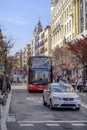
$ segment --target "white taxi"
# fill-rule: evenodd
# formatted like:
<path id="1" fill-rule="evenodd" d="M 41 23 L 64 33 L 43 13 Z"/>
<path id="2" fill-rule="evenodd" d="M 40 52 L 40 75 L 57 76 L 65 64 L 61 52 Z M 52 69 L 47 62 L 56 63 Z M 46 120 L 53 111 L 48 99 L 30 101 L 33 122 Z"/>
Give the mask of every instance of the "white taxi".
<path id="1" fill-rule="evenodd" d="M 43 94 L 43 104 L 45 105 L 47 105 L 51 108 L 49 109 L 58 108 L 72 108 L 78 110 L 80 109 L 81 103 L 79 95 L 78 95 L 70 84 L 60 83 L 52 83 L 48 84 L 48 86 L 44 89 Z"/>

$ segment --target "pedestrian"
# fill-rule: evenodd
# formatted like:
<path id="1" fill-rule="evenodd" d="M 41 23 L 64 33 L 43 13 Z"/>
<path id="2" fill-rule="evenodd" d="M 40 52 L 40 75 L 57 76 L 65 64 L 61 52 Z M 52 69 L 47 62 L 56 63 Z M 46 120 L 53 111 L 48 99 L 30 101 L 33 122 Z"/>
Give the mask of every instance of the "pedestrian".
<path id="1" fill-rule="evenodd" d="M 69 76 L 67 77 L 67 81 L 70 85 L 71 81 L 71 80 Z"/>
<path id="2" fill-rule="evenodd" d="M 19 83 L 19 77 L 17 75 L 17 83 Z"/>
<path id="3" fill-rule="evenodd" d="M 0 89 L 2 92 L 3 88 L 3 77 L 4 76 L 0 75 Z"/>
<path id="4" fill-rule="evenodd" d="M 79 76 L 77 80 L 77 85 L 79 85 L 80 84 L 82 80 L 81 76 Z"/>
<path id="5" fill-rule="evenodd" d="M 8 75 L 5 77 L 6 89 L 6 90 L 10 92 L 11 91 L 11 87 L 10 78 Z"/>
<path id="6" fill-rule="evenodd" d="M 11 75 L 10 79 L 11 85 L 13 82 L 13 77 Z"/>
<path id="7" fill-rule="evenodd" d="M 59 81 L 61 76 L 57 75 L 57 79 L 56 80 L 58 84 Z"/>

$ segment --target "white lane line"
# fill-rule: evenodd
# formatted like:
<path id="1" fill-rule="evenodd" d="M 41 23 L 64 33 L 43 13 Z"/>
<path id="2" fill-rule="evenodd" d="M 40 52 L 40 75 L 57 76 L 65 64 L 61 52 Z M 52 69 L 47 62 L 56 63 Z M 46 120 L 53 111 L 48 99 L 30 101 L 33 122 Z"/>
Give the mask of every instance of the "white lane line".
<path id="1" fill-rule="evenodd" d="M 73 123 L 72 126 L 86 126 L 86 124 L 82 123 L 76 124 L 78 123 Z"/>
<path id="2" fill-rule="evenodd" d="M 34 124 L 18 124 L 22 127 L 31 126 L 34 126 Z"/>
<path id="3" fill-rule="evenodd" d="M 74 120 L 70 121 L 16 121 L 19 123 L 84 123 L 82 122 L 87 123 L 87 120 Z"/>
<path id="4" fill-rule="evenodd" d="M 16 122 L 16 117 L 14 116 L 8 116 L 7 121 L 8 122 Z"/>
<path id="5" fill-rule="evenodd" d="M 46 126 L 60 126 L 60 124 L 46 124 Z"/>
<path id="6" fill-rule="evenodd" d="M 87 104 L 85 104 L 81 103 L 81 106 L 87 109 Z"/>

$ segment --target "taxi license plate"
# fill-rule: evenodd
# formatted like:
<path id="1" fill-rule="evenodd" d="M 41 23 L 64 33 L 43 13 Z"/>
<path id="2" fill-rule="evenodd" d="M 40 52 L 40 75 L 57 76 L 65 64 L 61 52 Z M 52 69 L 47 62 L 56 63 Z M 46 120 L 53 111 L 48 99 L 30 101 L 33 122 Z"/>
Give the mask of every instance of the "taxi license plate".
<path id="1" fill-rule="evenodd" d="M 75 104 L 75 102 L 68 102 L 70 101 L 66 102 L 68 101 L 64 102 L 64 104 Z"/>

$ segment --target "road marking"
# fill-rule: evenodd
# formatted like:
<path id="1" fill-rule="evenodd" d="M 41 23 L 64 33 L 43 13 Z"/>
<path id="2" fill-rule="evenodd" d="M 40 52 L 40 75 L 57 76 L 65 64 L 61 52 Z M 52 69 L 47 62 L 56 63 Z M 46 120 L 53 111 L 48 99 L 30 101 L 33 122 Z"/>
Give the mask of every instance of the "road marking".
<path id="1" fill-rule="evenodd" d="M 76 124 L 78 123 L 73 123 L 72 126 L 86 126 L 86 124 L 82 123 Z"/>
<path id="2" fill-rule="evenodd" d="M 79 93 L 80 97 L 81 96 L 87 97 L 86 93 Z"/>
<path id="3" fill-rule="evenodd" d="M 81 106 L 85 108 L 87 108 L 87 104 L 85 104 L 81 103 Z"/>
<path id="4" fill-rule="evenodd" d="M 16 117 L 14 116 L 8 116 L 7 121 L 8 122 L 15 122 L 16 121 Z"/>
<path id="5" fill-rule="evenodd" d="M 38 100 L 42 101 L 42 97 L 29 97 L 25 99 L 28 99 L 26 100 L 37 101 L 35 100 L 40 101 Z"/>
<path id="6" fill-rule="evenodd" d="M 29 100 L 27 101 L 32 101 L 32 103 L 35 103 L 36 105 L 36 103 L 41 104 L 42 104 L 42 97 L 29 97 L 25 99 Z"/>
<path id="7" fill-rule="evenodd" d="M 87 120 L 86 122 L 83 121 L 55 121 L 56 122 L 52 121 L 48 121 L 48 123 L 46 125 L 46 126 L 53 127 L 60 127 L 62 125 L 57 123 L 71 123 L 72 126 L 78 126 L 79 127 L 80 126 L 81 127 L 82 125 L 82 127 L 87 125 L 85 124 L 84 124 L 85 122 L 86 123 L 87 123 Z M 32 126 L 30 127 L 34 126 L 34 123 L 46 123 L 47 121 L 36 121 L 32 121 L 32 124 L 31 121 L 18 121 L 19 125 L 22 127 Z M 83 122 L 84 122 L 84 123 L 81 123 Z"/>
<path id="8" fill-rule="evenodd" d="M 31 126 L 34 126 L 34 124 L 18 124 L 22 127 Z"/>
<path id="9" fill-rule="evenodd" d="M 48 126 L 60 126 L 60 124 L 45 124 Z"/>
<path id="10" fill-rule="evenodd" d="M 83 123 L 81 122 L 87 123 L 87 120 L 73 120 L 71 121 L 18 121 L 18 123 Z"/>

